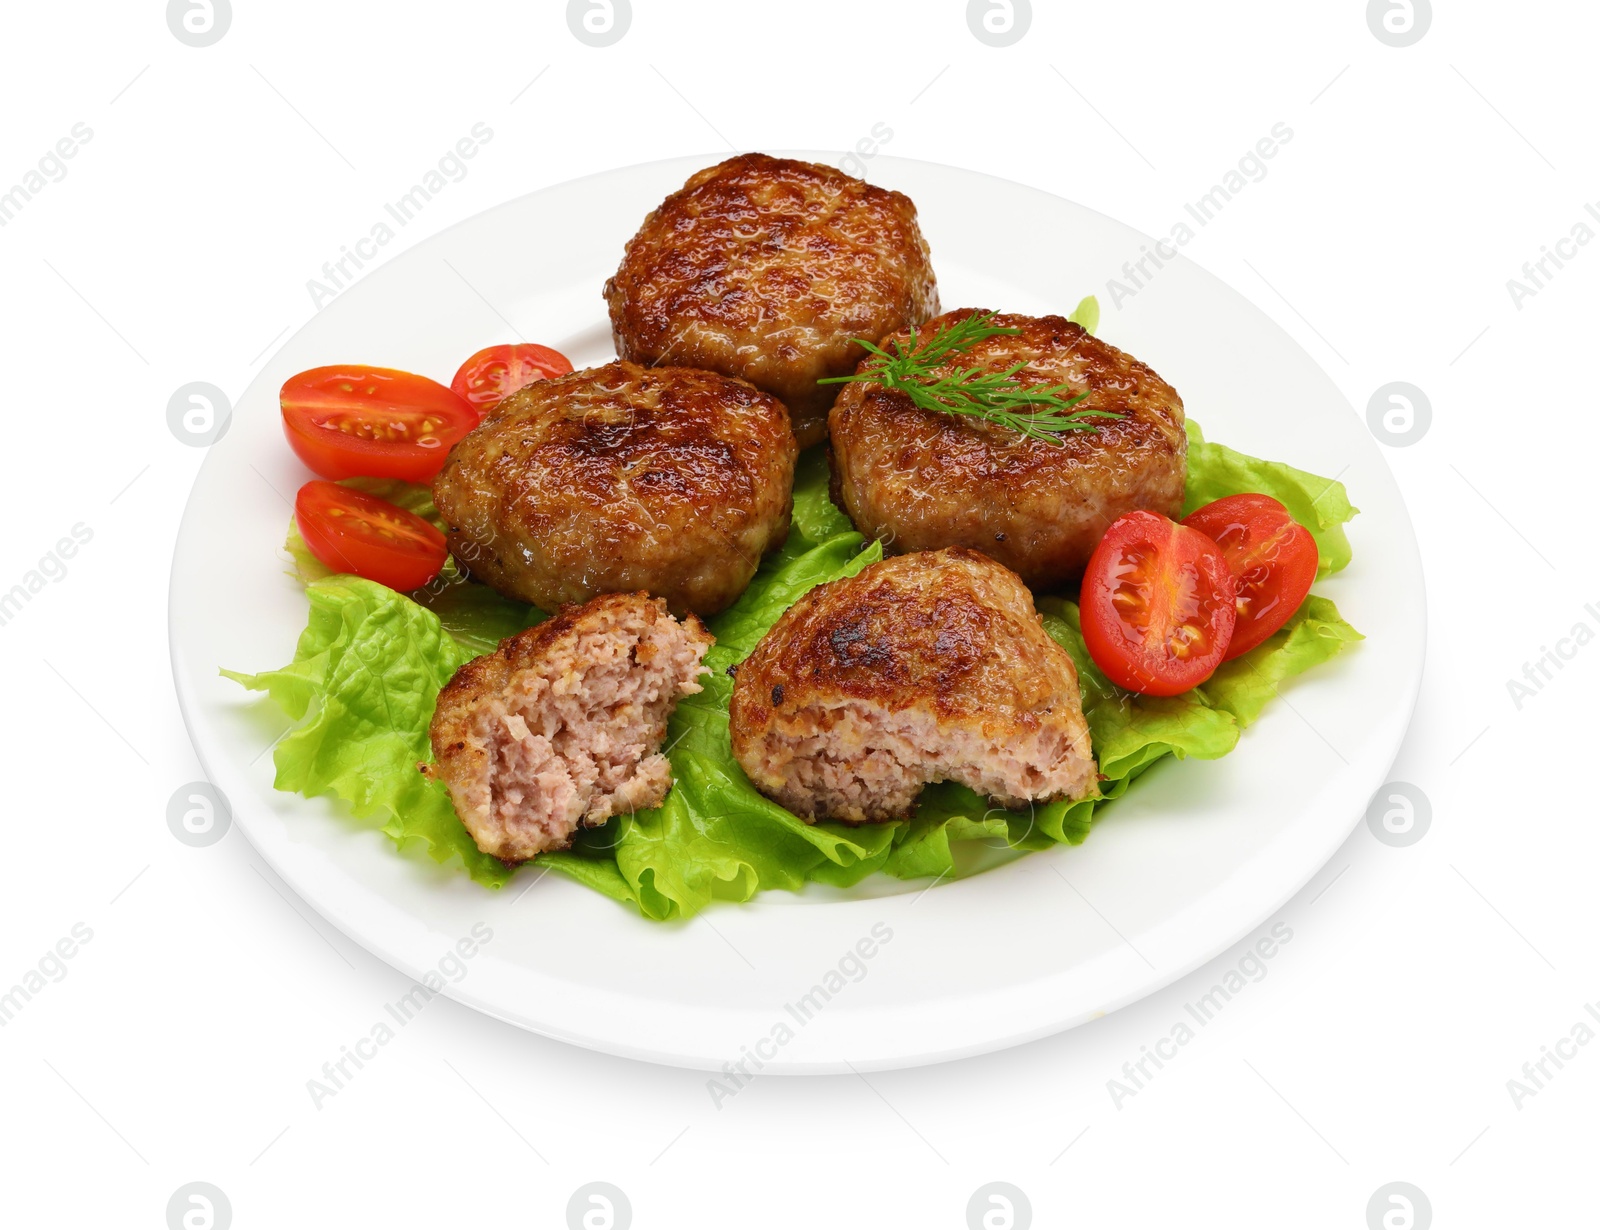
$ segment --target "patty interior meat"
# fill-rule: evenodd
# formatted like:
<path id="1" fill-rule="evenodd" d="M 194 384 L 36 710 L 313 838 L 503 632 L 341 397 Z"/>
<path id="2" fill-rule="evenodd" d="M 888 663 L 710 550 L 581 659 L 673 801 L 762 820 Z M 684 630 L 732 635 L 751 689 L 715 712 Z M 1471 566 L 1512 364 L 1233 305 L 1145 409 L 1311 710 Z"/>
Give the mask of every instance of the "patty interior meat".
<path id="1" fill-rule="evenodd" d="M 1068 385 L 1072 394 L 1088 393 L 1075 409 L 1108 411 L 1121 417 L 1097 419 L 1093 430 L 1067 432 L 1052 440 L 1041 440 L 984 419 L 920 408 L 906 394 L 868 382 L 847 384 L 829 415 L 834 497 L 859 530 L 897 551 L 930 550 L 959 545 L 981 550 L 1016 572 L 1034 589 L 1055 589 L 1077 578 L 1111 521 L 1138 508 L 1176 517 L 1182 506 L 1188 465 L 1183 403 L 1175 390 L 1149 367 L 1060 316 L 999 315 L 993 323 L 1017 331 L 980 342 L 935 370 L 933 376 L 954 376 L 958 367 L 998 373 L 1024 362 L 1014 379 L 1029 386 Z M 975 313 L 967 308 L 938 317 L 918 332 L 921 338 Z M 908 332 L 883 342 L 909 342 Z"/>
<path id="2" fill-rule="evenodd" d="M 820 441 L 837 388 L 816 381 L 849 373 L 862 352 L 851 339 L 877 337 L 925 320 L 939 310 L 936 284 L 913 203 L 901 193 L 884 190 L 824 165 L 748 153 L 699 172 L 646 218 L 605 289 L 617 352 L 624 359 L 705 368 L 744 378 L 785 401 L 801 446 Z"/>
<path id="3" fill-rule="evenodd" d="M 1008 808 L 1046 799 L 1086 797 L 1098 780 L 1071 656 L 1047 635 L 1027 590 L 1014 574 L 979 552 L 960 548 L 892 557 L 811 591 L 782 616 L 738 670 L 729 717 L 734 754 L 756 787 L 802 817 L 860 822 L 907 817 L 925 783 L 954 780 Z"/>
<path id="4" fill-rule="evenodd" d="M 671 785 L 670 765 L 660 749 L 671 713 L 680 697 L 701 691 L 701 662 L 713 639 L 694 615 L 679 624 L 661 601 L 642 594 L 610 594 L 571 608 L 502 642 L 497 650 L 466 663 L 440 692 L 430 732 L 437 765 L 424 769 L 445 780 L 457 812 L 481 851 L 513 863 L 568 846 L 578 827 L 661 804 Z"/>

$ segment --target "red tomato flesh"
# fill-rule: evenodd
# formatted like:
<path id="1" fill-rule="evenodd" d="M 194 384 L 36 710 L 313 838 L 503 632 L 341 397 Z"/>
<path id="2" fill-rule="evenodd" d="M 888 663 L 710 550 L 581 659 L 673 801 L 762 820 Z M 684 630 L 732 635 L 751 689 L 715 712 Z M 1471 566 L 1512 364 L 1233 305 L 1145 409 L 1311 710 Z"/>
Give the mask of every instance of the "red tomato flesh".
<path id="1" fill-rule="evenodd" d="M 1231 660 L 1253 649 L 1279 630 L 1307 597 L 1317 573 L 1317 546 L 1310 532 L 1292 518 L 1284 505 L 1267 495 L 1251 493 L 1226 497 L 1199 508 L 1182 522 L 1217 542 L 1236 582 L 1236 621 L 1233 637 L 1223 660 Z"/>
<path id="2" fill-rule="evenodd" d="M 429 481 L 442 467 L 451 447 L 477 425 L 478 415 L 462 398 L 433 380 L 407 372 L 359 365 L 314 368 L 290 378 L 281 389 L 280 400 L 287 439 L 300 459 L 318 475 L 330 479 L 364 476 L 399 478 L 418 483 Z"/>
<path id="3" fill-rule="evenodd" d="M 480 418 L 505 397 L 538 380 L 573 372 L 572 364 L 564 355 L 548 347 L 527 343 L 490 346 L 474 354 L 459 369 L 451 383 L 451 389 L 474 408 Z"/>
<path id="4" fill-rule="evenodd" d="M 1206 535 L 1150 511 L 1136 511 L 1121 516 L 1106 532 L 1087 565 L 1080 597 L 1081 631 L 1092 659 L 1109 680 L 1121 688 L 1152 696 L 1174 696 L 1198 685 L 1211 675 L 1226 653 L 1236 620 L 1234 581 L 1221 551 Z"/>
<path id="5" fill-rule="evenodd" d="M 313 480 L 300 489 L 295 504 L 297 526 L 308 548 L 319 561 L 337 572 L 354 574 L 405 593 L 423 587 L 439 573 L 447 557 L 446 538 L 436 527 L 409 511 L 384 500 L 329 481 Z"/>

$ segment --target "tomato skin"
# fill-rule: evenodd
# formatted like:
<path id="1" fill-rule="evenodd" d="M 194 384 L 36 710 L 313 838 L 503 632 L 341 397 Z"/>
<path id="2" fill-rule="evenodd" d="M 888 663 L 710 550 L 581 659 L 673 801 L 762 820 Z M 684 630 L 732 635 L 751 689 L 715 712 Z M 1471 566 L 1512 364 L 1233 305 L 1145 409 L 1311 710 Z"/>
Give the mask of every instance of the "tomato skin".
<path id="1" fill-rule="evenodd" d="M 338 572 L 358 575 L 406 594 L 430 582 L 441 570 L 448 555 L 445 536 L 431 524 L 407 510 L 371 495 L 325 480 L 311 480 L 300 489 L 295 500 L 296 523 L 309 551 L 322 563 Z"/>
<path id="2" fill-rule="evenodd" d="M 293 450 L 308 467 L 323 478 L 386 477 L 426 483 L 441 469 L 451 447 L 477 425 L 478 415 L 456 393 L 425 377 L 397 370 L 354 364 L 311 369 L 291 377 L 281 388 L 280 403 L 286 436 Z"/>
<path id="3" fill-rule="evenodd" d="M 1117 687 L 1158 698 L 1177 695 L 1205 681 L 1224 658 L 1236 620 L 1234 580 L 1220 549 L 1203 534 L 1150 511 L 1136 511 L 1121 516 L 1106 532 L 1087 565 L 1080 595 L 1081 630 L 1087 648 L 1096 665 Z"/>
<path id="4" fill-rule="evenodd" d="M 1236 658 L 1261 644 L 1285 624 L 1306 598 L 1316 577 L 1318 558 L 1315 540 L 1308 530 L 1293 519 L 1284 505 L 1271 497 L 1253 492 L 1219 499 L 1193 512 L 1182 523 L 1203 533 L 1218 544 L 1236 581 L 1236 626 L 1224 661 Z"/>
<path id="5" fill-rule="evenodd" d="M 480 419 L 503 398 L 537 380 L 567 374 L 574 370 L 570 361 L 558 351 L 538 344 L 521 343 L 491 346 L 472 355 L 457 372 L 451 383 L 451 390 L 472 406 Z"/>

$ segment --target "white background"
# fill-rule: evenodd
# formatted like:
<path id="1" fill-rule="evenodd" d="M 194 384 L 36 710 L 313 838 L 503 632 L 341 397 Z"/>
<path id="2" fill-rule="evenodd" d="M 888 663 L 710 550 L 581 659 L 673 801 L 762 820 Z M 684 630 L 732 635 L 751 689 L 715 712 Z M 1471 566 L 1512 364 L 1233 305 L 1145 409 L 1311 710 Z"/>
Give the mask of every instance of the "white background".
<path id="1" fill-rule="evenodd" d="M 1590 5 L 1443 4 L 1420 42 L 1395 49 L 1373 35 L 1362 3 L 1037 4 L 1026 36 L 1005 49 L 975 39 L 960 2 L 814 0 L 803 6 L 638 0 L 625 38 L 598 50 L 573 37 L 562 4 L 237 2 L 226 36 L 205 49 L 180 43 L 155 2 L 7 6 L 0 91 L 0 193 L 81 122 L 94 136 L 0 231 L 11 526 L 0 543 L 0 590 L 9 589 L 80 522 L 93 538 L 0 633 L 12 761 L 0 899 L 0 991 L 83 922 L 94 936 L 0 1032 L 0 1120 L 9 1225 L 162 1227 L 175 1190 L 198 1179 L 226 1192 L 236 1226 L 559 1226 L 579 1184 L 602 1178 L 627 1192 L 636 1226 L 964 1226 L 973 1191 L 999 1178 L 1028 1194 L 1035 1224 L 1365 1227 L 1372 1193 L 1398 1179 L 1425 1191 L 1438 1227 L 1591 1224 L 1600 1044 L 1584 1047 L 1518 1108 L 1506 1086 L 1598 1002 L 1591 693 L 1600 651 L 1585 646 L 1519 707 L 1507 683 L 1580 622 L 1600 632 L 1600 581 L 1588 515 L 1597 429 L 1590 380 L 1600 245 L 1585 248 L 1519 308 L 1505 285 L 1600 202 L 1591 79 L 1600 19 Z M 306 286 L 478 121 L 495 137 L 383 256 L 503 200 L 600 169 L 681 154 L 852 145 L 885 124 L 885 153 L 956 164 L 1029 182 L 1161 235 L 1279 121 L 1295 138 L 1186 250 L 1273 315 L 1334 376 L 1362 415 L 1374 390 L 1396 379 L 1425 389 L 1434 417 L 1421 442 L 1387 452 L 1408 499 L 1429 568 L 1430 657 L 1416 721 L 1393 773 L 1431 800 L 1432 828 L 1406 849 L 1381 844 L 1365 823 L 1280 916 L 1295 938 L 1201 1036 L 1120 1107 L 1107 1089 L 1245 949 L 1090 1027 L 987 1058 L 871 1077 L 763 1078 L 718 1110 L 701 1074 L 616 1060 L 525 1034 L 442 999 L 320 1110 L 305 1081 L 362 1035 L 406 981 L 326 927 L 276 881 L 237 832 L 204 850 L 180 845 L 165 825 L 168 797 L 200 775 L 173 700 L 165 638 L 170 548 L 201 453 L 168 432 L 166 401 L 181 384 L 208 380 L 236 397 L 277 344 L 315 311 Z"/>

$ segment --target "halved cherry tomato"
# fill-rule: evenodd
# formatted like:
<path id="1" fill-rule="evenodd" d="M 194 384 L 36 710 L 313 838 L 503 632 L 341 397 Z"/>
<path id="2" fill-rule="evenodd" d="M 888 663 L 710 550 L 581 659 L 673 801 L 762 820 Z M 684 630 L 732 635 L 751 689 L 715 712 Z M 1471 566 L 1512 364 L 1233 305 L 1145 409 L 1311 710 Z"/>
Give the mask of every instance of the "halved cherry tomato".
<path id="1" fill-rule="evenodd" d="M 296 522 L 307 547 L 319 561 L 338 572 L 355 574 L 405 593 L 419 588 L 438 575 L 448 554 L 445 536 L 435 527 L 409 511 L 377 497 L 328 481 L 314 480 L 301 487 L 295 502 Z"/>
<path id="2" fill-rule="evenodd" d="M 459 369 L 451 383 L 452 391 L 469 403 L 481 417 L 501 399 L 540 379 L 567 374 L 574 370 L 569 360 L 557 351 L 538 344 L 521 343 L 491 346 L 474 354 Z"/>
<path id="3" fill-rule="evenodd" d="M 1081 632 L 1092 659 L 1108 679 L 1119 687 L 1152 696 L 1173 696 L 1204 682 L 1224 658 L 1235 624 L 1234 581 L 1221 551 L 1206 535 L 1150 511 L 1126 513 L 1111 525 L 1092 555 L 1085 572 L 1080 596 Z"/>
<path id="4" fill-rule="evenodd" d="M 1307 529 L 1293 520 L 1283 503 L 1263 494 L 1249 493 L 1221 498 L 1191 513 L 1182 523 L 1201 532 L 1218 544 L 1236 581 L 1236 622 L 1233 637 L 1223 661 L 1230 660 L 1258 646 L 1284 624 L 1305 599 L 1316 577 L 1318 558 L 1315 540 Z"/>
<path id="5" fill-rule="evenodd" d="M 449 389 L 425 377 L 397 370 L 357 365 L 314 368 L 294 376 L 281 387 L 280 400 L 286 435 L 295 452 L 308 467 L 324 478 L 336 479 L 361 476 L 398 478 L 425 483 L 441 469 L 451 447 L 477 425 L 479 417 L 467 403 Z"/>

